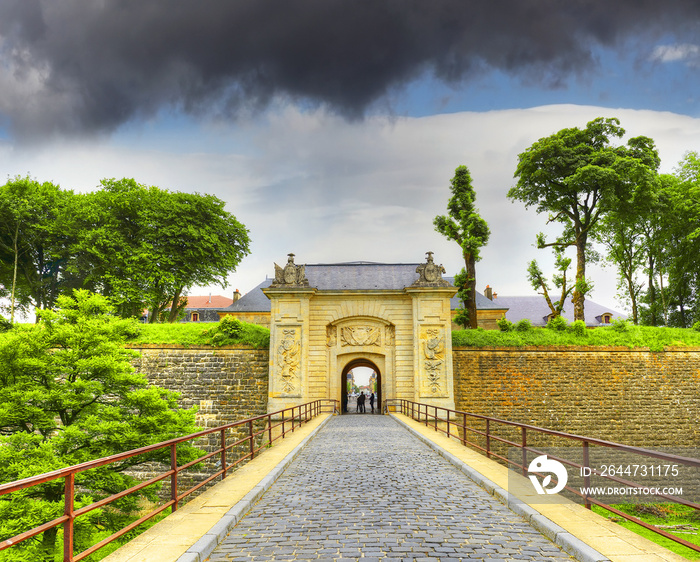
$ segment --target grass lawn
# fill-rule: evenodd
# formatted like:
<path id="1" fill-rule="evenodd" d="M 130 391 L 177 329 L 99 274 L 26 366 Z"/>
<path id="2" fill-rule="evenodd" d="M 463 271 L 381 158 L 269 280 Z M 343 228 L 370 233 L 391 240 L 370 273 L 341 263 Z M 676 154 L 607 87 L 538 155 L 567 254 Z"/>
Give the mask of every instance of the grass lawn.
<path id="1" fill-rule="evenodd" d="M 645 522 L 653 525 L 674 526 L 680 526 L 683 528 L 668 529 L 664 530 L 694 544 L 700 545 L 700 513 L 688 507 L 676 504 L 665 504 L 618 504 L 613 507 L 638 518 Z M 700 560 L 700 553 L 692 550 L 608 511 L 600 507 L 593 505 L 593 511 L 670 550 L 690 560 Z"/>

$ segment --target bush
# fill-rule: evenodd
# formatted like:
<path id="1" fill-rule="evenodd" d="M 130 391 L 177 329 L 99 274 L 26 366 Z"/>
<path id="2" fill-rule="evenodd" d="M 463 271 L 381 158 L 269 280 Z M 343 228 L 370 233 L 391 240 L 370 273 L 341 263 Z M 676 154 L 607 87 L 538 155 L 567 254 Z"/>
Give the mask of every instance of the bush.
<path id="1" fill-rule="evenodd" d="M 692 327 L 694 331 L 700 331 L 700 321 L 696 322 L 695 322 Z"/>
<path id="2" fill-rule="evenodd" d="M 525 332 L 531 330 L 533 327 L 531 321 L 528 319 L 522 319 L 516 323 L 514 329 L 518 332 Z"/>
<path id="3" fill-rule="evenodd" d="M 564 317 L 558 316 L 549 320 L 546 327 L 553 330 L 558 331 L 562 331 L 566 330 L 568 323 Z"/>
<path id="4" fill-rule="evenodd" d="M 614 320 L 611 325 L 613 330 L 623 333 L 628 331 L 629 329 L 629 325 L 627 321 L 620 319 L 616 320 Z"/>
<path id="5" fill-rule="evenodd" d="M 0 317 L 0 333 L 8 331 L 12 329 L 13 325 L 11 322 L 3 317 Z"/>
<path id="6" fill-rule="evenodd" d="M 503 317 L 497 321 L 497 325 L 501 332 L 509 332 L 514 330 L 515 325 L 510 321 L 507 318 Z"/>
<path id="7" fill-rule="evenodd" d="M 237 319 L 231 316 L 226 316 L 222 318 L 218 325 L 218 331 L 222 333 L 231 338 L 235 338 L 239 337 L 243 328 L 242 323 Z"/>
<path id="8" fill-rule="evenodd" d="M 587 328 L 585 322 L 581 320 L 577 320 L 570 324 L 567 329 L 576 336 L 580 337 L 584 337 L 588 335 Z"/>

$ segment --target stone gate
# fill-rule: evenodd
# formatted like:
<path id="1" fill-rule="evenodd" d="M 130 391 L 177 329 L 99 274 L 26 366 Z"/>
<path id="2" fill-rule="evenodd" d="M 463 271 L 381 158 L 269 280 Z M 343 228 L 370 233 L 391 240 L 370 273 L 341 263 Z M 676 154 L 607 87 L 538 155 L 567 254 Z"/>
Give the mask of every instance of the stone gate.
<path id="1" fill-rule="evenodd" d="M 275 278 L 263 292 L 271 300 L 268 413 L 320 398 L 335 399 L 342 403 L 346 389 L 345 378 L 348 371 L 355 366 L 370 366 L 377 374 L 379 400 L 389 397 L 413 400 L 454 409 L 450 300 L 457 290 L 441 277 L 445 269 L 433 261 L 432 252 L 428 252 L 425 264 L 380 264 L 365 262 L 330 264 L 297 265 L 291 253 L 284 268 L 275 264 Z"/>

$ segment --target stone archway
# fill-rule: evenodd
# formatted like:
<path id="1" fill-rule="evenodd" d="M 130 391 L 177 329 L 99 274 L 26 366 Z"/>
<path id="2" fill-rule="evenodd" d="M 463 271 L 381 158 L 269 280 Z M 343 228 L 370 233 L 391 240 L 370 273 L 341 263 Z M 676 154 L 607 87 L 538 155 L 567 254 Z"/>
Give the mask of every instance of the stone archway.
<path id="1" fill-rule="evenodd" d="M 382 393 L 382 373 L 378 366 L 372 361 L 365 357 L 358 357 L 349 361 L 342 369 L 340 382 L 341 392 L 341 413 L 351 413 L 346 411 L 345 404 L 347 404 L 348 395 L 347 386 L 347 376 L 349 372 L 358 367 L 366 367 L 372 369 L 376 376 L 376 386 L 375 411 L 381 412 L 380 408 Z"/>

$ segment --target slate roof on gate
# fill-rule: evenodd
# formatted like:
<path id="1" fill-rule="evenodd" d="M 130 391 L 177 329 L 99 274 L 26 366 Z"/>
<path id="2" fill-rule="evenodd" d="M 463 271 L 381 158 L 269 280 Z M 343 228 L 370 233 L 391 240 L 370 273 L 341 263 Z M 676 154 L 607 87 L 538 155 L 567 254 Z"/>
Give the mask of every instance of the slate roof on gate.
<path id="1" fill-rule="evenodd" d="M 420 278 L 415 269 L 422 264 L 389 264 L 370 262 L 348 262 L 333 264 L 305 264 L 305 272 L 310 287 L 322 290 L 400 290 L 411 285 Z M 260 284 L 231 305 L 223 310 L 229 312 L 269 312 L 271 308 L 271 303 L 261 290 L 270 286 L 274 280 L 268 278 Z M 452 282 L 452 278 L 444 277 L 446 281 Z"/>

